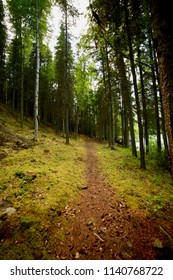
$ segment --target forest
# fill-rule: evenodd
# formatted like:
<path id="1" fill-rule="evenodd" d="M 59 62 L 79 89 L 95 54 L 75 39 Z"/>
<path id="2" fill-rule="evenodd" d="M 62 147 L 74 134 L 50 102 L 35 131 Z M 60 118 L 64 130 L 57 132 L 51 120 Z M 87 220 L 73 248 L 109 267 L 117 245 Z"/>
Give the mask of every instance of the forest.
<path id="1" fill-rule="evenodd" d="M 71 28 L 80 17 L 80 13 L 73 0 L 0 0 L 0 259 L 160 259 L 173 259 L 173 141 L 173 39 L 171 5 L 169 0 L 89 0 L 87 10 L 87 28 L 80 37 L 74 50 L 74 34 L 71 34 Z M 49 40 L 51 11 L 54 6 L 59 7 L 61 18 L 57 27 L 59 31 L 54 51 L 51 50 Z"/>

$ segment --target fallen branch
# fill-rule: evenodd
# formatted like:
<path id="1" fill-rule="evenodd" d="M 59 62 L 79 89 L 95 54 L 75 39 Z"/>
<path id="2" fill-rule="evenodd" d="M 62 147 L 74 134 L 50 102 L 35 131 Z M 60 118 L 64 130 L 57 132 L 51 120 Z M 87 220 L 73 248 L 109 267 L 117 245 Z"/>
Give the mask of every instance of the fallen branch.
<path id="1" fill-rule="evenodd" d="M 166 234 L 170 241 L 173 242 L 173 240 L 171 236 L 160 226 L 159 225 L 160 230 L 165 234 Z"/>
<path id="2" fill-rule="evenodd" d="M 104 242 L 104 241 L 100 236 L 95 233 L 94 234 L 100 241 Z"/>

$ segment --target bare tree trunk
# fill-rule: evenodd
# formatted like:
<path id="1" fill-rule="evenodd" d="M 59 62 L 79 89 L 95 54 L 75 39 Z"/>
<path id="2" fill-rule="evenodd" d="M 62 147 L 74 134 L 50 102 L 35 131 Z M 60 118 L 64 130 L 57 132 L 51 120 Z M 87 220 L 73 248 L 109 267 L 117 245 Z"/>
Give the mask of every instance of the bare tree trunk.
<path id="1" fill-rule="evenodd" d="M 129 122 L 130 126 L 130 130 L 132 149 L 132 155 L 136 157 L 137 157 L 136 143 L 135 139 L 134 126 L 133 114 L 132 109 L 132 104 L 130 96 L 130 92 L 127 79 L 125 65 L 122 53 L 121 54 L 121 50 L 118 55 L 117 60 L 118 70 L 120 78 L 121 88 L 122 95 L 125 96 L 125 101 L 127 102 L 126 109 L 127 107 Z"/>
<path id="2" fill-rule="evenodd" d="M 109 105 L 109 117 L 110 121 L 109 122 L 110 126 L 109 124 L 109 133 L 110 143 L 111 148 L 114 148 L 114 126 L 113 109 L 113 103 L 112 92 L 111 77 L 109 61 L 107 46 L 106 42 L 105 45 L 106 43 L 105 48 L 106 61 L 107 75 L 107 80 L 108 88 L 107 86 L 108 91 Z"/>
<path id="3" fill-rule="evenodd" d="M 67 0 L 66 0 L 65 9 L 65 28 L 66 44 L 66 70 L 65 68 L 66 74 L 66 95 L 65 110 L 66 126 L 66 144 L 69 144 L 69 105 L 68 94 L 69 96 L 68 91 L 68 24 L 67 19 L 68 15 L 67 14 Z"/>
<path id="4" fill-rule="evenodd" d="M 21 65 L 21 127 L 23 127 L 24 109 L 24 67 L 23 54 L 23 50 L 22 50 Z"/>
<path id="5" fill-rule="evenodd" d="M 161 150 L 161 143 L 160 126 L 159 109 L 158 102 L 157 89 L 156 80 L 155 69 L 153 64 L 151 67 L 152 74 L 153 88 L 154 101 L 155 107 L 156 126 L 157 134 L 157 147 L 159 153 Z M 153 53 L 152 48 L 153 50 L 152 45 L 150 38 L 149 41 L 150 57 L 151 61 L 154 61 Z"/>
<path id="6" fill-rule="evenodd" d="M 145 160 L 145 156 L 143 138 L 143 129 L 141 115 L 140 103 L 138 91 L 137 85 L 137 81 L 135 67 L 133 50 L 129 24 L 129 17 L 128 13 L 127 0 L 125 0 L 125 16 L 127 32 L 128 40 L 129 52 L 131 65 L 131 69 L 132 73 L 134 90 L 135 95 L 137 112 L 138 124 L 139 133 L 140 151 L 140 166 L 142 169 L 146 169 Z"/>
<path id="7" fill-rule="evenodd" d="M 20 115 L 21 119 L 21 127 L 23 127 L 23 123 L 24 111 L 24 105 L 23 107 L 24 101 L 24 87 L 23 89 L 24 85 L 24 63 L 23 59 L 24 61 L 23 49 L 22 34 L 22 21 L 20 17 L 20 41 L 21 55 L 21 59 L 20 57 L 21 63 L 21 87 L 20 92 L 21 90 L 20 103 L 20 109 L 21 117 Z"/>
<path id="8" fill-rule="evenodd" d="M 159 76 L 158 65 L 156 57 L 156 53 L 154 53 L 155 66 L 157 75 L 157 80 L 159 87 L 159 92 L 161 107 L 161 124 L 162 128 L 163 140 L 165 151 L 165 153 L 168 157 L 168 143 L 166 131 L 165 120 L 163 105 L 162 96 L 160 86 L 160 80 Z"/>
<path id="9" fill-rule="evenodd" d="M 146 144 L 146 154 L 150 153 L 149 152 L 149 141 L 148 124 L 148 118 L 146 104 L 146 96 L 144 87 L 143 74 L 141 59 L 141 53 L 140 46 L 138 46 L 138 53 L 139 69 L 141 85 L 142 102 L 143 110 L 143 115 L 144 129 L 144 133 Z"/>
<path id="10" fill-rule="evenodd" d="M 35 89 L 35 104 L 34 113 L 35 131 L 34 138 L 36 142 L 38 139 L 38 117 L 39 117 L 38 113 L 39 105 L 38 101 L 39 95 L 39 81 L 40 63 L 40 52 L 39 35 L 39 22 L 38 7 L 38 3 L 36 0 L 36 72 Z"/>
<path id="11" fill-rule="evenodd" d="M 173 43 L 172 20 L 172 6 L 170 1 L 150 0 L 152 21 L 153 36 L 158 58 L 158 65 L 160 80 L 162 98 L 164 113 L 166 129 L 168 140 L 168 144 L 170 167 L 171 173 L 173 178 L 173 104 L 173 60 Z"/>

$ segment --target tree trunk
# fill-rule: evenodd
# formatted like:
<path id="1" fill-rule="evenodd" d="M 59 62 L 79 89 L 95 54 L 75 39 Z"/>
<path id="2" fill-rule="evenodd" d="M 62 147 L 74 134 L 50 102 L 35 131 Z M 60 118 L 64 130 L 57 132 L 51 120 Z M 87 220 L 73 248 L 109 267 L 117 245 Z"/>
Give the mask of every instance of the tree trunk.
<path id="1" fill-rule="evenodd" d="M 141 53 L 140 46 L 138 46 L 138 55 L 139 71 L 140 75 L 141 89 L 142 98 L 143 114 L 144 130 L 145 141 L 146 143 L 146 154 L 150 153 L 149 152 L 149 141 L 148 124 L 148 118 L 146 104 L 146 96 L 144 87 L 143 74 L 141 59 Z"/>
<path id="2" fill-rule="evenodd" d="M 165 123 L 165 119 L 163 106 L 162 97 L 160 86 L 160 80 L 159 76 L 158 65 L 156 57 L 156 53 L 154 51 L 154 57 L 156 72 L 157 76 L 157 80 L 159 87 L 159 92 L 161 107 L 161 124 L 162 128 L 163 140 L 165 152 L 165 153 L 168 157 L 168 144 L 166 130 Z"/>
<path id="3" fill-rule="evenodd" d="M 80 117 L 81 111 L 80 113 L 80 108 L 81 107 L 77 106 L 76 111 L 75 126 L 75 138 L 77 139 L 78 138 L 79 126 Z"/>
<path id="4" fill-rule="evenodd" d="M 143 129 L 141 115 L 140 103 L 138 91 L 137 85 L 137 81 L 135 67 L 133 50 L 129 24 L 129 17 L 128 12 L 127 1 L 125 0 L 125 16 L 127 32 L 128 40 L 129 51 L 131 66 L 132 75 L 133 79 L 134 92 L 136 101 L 136 105 L 138 122 L 139 135 L 140 149 L 140 166 L 142 169 L 146 169 L 145 160 L 145 156 L 143 138 Z"/>
<path id="5" fill-rule="evenodd" d="M 130 90 L 128 85 L 128 81 L 126 76 L 126 72 L 125 65 L 122 53 L 120 51 L 117 57 L 117 59 L 118 71 L 120 76 L 121 90 L 123 96 L 126 96 L 125 101 L 126 99 L 127 105 L 128 115 L 130 127 L 130 131 L 132 148 L 132 155 L 136 157 L 137 157 L 136 143 L 135 139 L 134 126 L 133 114 L 132 109 L 132 104 L 130 96 Z"/>
<path id="6" fill-rule="evenodd" d="M 38 3 L 36 0 L 36 72 L 35 89 L 35 104 L 34 113 L 35 131 L 34 138 L 36 142 L 38 139 L 38 112 L 39 106 L 38 102 L 39 94 L 39 81 L 40 63 L 40 52 L 39 35 L 39 22 L 38 7 Z"/>
<path id="7" fill-rule="evenodd" d="M 20 48 L 21 48 L 20 52 L 21 58 L 20 57 L 21 63 L 21 86 L 20 90 L 21 94 L 20 99 L 20 111 L 21 117 L 20 115 L 21 121 L 21 127 L 23 127 L 23 123 L 24 111 L 24 104 L 23 106 L 24 102 L 24 63 L 23 59 L 24 60 L 23 50 L 22 33 L 22 21 L 20 17 Z"/>
<path id="8" fill-rule="evenodd" d="M 68 25 L 67 20 L 67 2 L 66 0 L 65 9 L 65 28 L 66 44 L 65 48 L 66 46 L 66 55 L 65 53 L 66 57 L 66 70 L 65 68 L 66 74 L 66 100 L 65 105 L 66 103 L 65 109 L 65 113 L 66 123 L 65 128 L 66 126 L 66 144 L 69 144 L 69 108 L 68 91 L 68 28 L 67 23 Z"/>
<path id="9" fill-rule="evenodd" d="M 106 61 L 107 75 L 107 80 L 108 88 L 107 86 L 108 91 L 109 107 L 109 132 L 110 144 L 111 148 L 114 148 L 114 126 L 113 109 L 113 103 L 112 92 L 111 77 L 109 61 L 107 46 L 106 42 L 105 45 L 106 43 L 105 48 Z"/>
<path id="10" fill-rule="evenodd" d="M 166 131 L 168 139 L 168 144 L 170 167 L 171 173 L 173 178 L 173 77 L 173 47 L 172 14 L 172 6 L 170 1 L 151 0 L 150 3 L 151 7 L 152 25 L 153 32 L 154 38 L 154 43 L 156 48 L 158 60 L 158 64 L 160 80 L 162 99 L 165 119 Z"/>
<path id="11" fill-rule="evenodd" d="M 156 78 L 154 65 L 151 64 L 152 77 L 153 85 L 153 91 L 154 99 L 155 111 L 156 123 L 157 139 L 157 147 L 159 153 L 161 150 L 161 143 L 160 126 L 160 120 L 159 113 L 158 98 L 157 91 Z M 150 58 L 152 62 L 153 61 L 154 62 L 153 52 L 152 43 L 151 45 L 151 40 L 149 39 Z"/>

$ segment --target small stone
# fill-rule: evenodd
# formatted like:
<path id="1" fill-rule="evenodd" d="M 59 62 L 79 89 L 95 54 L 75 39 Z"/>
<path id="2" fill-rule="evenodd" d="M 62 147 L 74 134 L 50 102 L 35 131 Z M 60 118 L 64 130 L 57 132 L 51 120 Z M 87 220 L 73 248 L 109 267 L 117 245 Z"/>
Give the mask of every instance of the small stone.
<path id="1" fill-rule="evenodd" d="M 88 189 L 88 186 L 84 185 L 85 186 L 78 186 L 79 189 L 83 190 Z"/>
<path id="2" fill-rule="evenodd" d="M 103 233 L 106 233 L 106 227 L 100 227 L 100 231 Z"/>
<path id="3" fill-rule="evenodd" d="M 155 239 L 154 244 L 153 242 L 153 247 L 157 249 L 162 249 L 163 247 L 162 243 L 159 239 Z"/>
<path id="4" fill-rule="evenodd" d="M 93 221 L 91 220 L 89 220 L 86 225 L 89 226 L 91 226 L 93 223 Z"/>
<path id="5" fill-rule="evenodd" d="M 75 256 L 75 259 L 79 259 L 80 257 L 80 255 L 78 251 Z"/>
<path id="6" fill-rule="evenodd" d="M 5 212 L 6 212 L 8 216 L 9 216 L 16 213 L 16 209 L 12 207 L 7 207 L 9 208 L 6 208 Z"/>
<path id="7" fill-rule="evenodd" d="M 103 251 L 103 248 L 101 247 L 100 246 L 99 250 L 102 254 Z"/>

